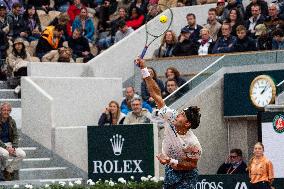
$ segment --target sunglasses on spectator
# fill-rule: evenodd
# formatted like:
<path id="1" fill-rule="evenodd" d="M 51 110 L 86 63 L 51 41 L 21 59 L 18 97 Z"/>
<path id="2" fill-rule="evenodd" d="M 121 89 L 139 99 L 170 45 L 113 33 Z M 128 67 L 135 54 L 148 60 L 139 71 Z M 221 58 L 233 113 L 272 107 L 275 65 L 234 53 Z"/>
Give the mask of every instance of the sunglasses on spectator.
<path id="1" fill-rule="evenodd" d="M 239 156 L 235 156 L 231 155 L 230 158 L 235 158 Z"/>

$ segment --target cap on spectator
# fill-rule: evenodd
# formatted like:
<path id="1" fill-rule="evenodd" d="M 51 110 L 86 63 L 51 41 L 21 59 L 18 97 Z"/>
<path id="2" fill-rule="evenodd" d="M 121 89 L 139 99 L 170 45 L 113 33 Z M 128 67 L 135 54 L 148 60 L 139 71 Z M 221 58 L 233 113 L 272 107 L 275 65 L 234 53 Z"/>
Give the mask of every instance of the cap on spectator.
<path id="1" fill-rule="evenodd" d="M 0 9 L 6 9 L 6 6 L 4 4 L 0 4 Z"/>
<path id="2" fill-rule="evenodd" d="M 221 3 L 225 3 L 225 0 L 218 0 L 217 3 L 217 4 Z"/>
<path id="3" fill-rule="evenodd" d="M 16 45 L 14 44 L 20 43 L 24 44 L 24 40 L 21 38 L 16 38 L 13 44 Z"/>
<path id="4" fill-rule="evenodd" d="M 266 34 L 267 33 L 267 29 L 265 25 L 264 24 L 260 24 L 256 26 L 255 29 L 256 30 L 255 35 L 258 36 L 263 35 L 261 34 Z"/>
<path id="5" fill-rule="evenodd" d="M 190 30 L 186 27 L 185 27 L 181 29 L 181 33 L 190 33 Z"/>

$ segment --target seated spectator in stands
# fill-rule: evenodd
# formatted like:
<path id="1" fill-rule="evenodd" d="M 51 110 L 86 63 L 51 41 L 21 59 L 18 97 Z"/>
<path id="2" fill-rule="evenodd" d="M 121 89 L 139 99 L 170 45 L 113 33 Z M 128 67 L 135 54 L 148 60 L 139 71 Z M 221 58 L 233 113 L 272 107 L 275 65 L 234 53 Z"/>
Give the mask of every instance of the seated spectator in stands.
<path id="1" fill-rule="evenodd" d="M 168 30 L 164 35 L 162 39 L 161 44 L 159 48 L 155 50 L 153 56 L 158 58 L 163 57 L 171 57 L 172 55 L 173 49 L 174 49 L 177 42 L 177 38 L 175 33 L 172 30 Z"/>
<path id="2" fill-rule="evenodd" d="M 245 19 L 248 19 L 253 16 L 253 14 L 252 7 L 255 6 L 259 6 L 260 10 L 259 10 L 264 17 L 266 17 L 268 14 L 268 6 L 266 1 L 262 0 L 251 0 L 251 3 L 248 5 L 247 6 L 245 12 Z"/>
<path id="3" fill-rule="evenodd" d="M 7 102 L 5 102 L 0 105 L 1 128 L 0 135 L 0 154 L 3 167 L 2 166 L 3 174 L 4 176 L 6 181 L 10 181 L 11 180 L 15 170 L 19 170 L 20 166 L 21 163 L 26 156 L 26 153 L 20 148 L 18 148 L 19 137 L 15 120 L 12 118 L 10 114 L 12 110 L 12 105 Z M 13 161 L 9 161 L 10 157 Z"/>
<path id="4" fill-rule="evenodd" d="M 225 21 L 228 23 L 230 23 L 231 27 L 231 35 L 236 36 L 237 36 L 236 28 L 240 25 L 244 25 L 244 21 L 243 20 L 240 16 L 240 14 L 238 10 L 239 9 L 234 8 L 232 9 L 231 9 L 229 13 L 229 18 Z"/>
<path id="5" fill-rule="evenodd" d="M 176 90 L 178 89 L 178 87 L 177 83 L 175 79 L 168 79 L 165 83 L 165 94 L 164 92 L 163 98 L 165 98 Z"/>
<path id="6" fill-rule="evenodd" d="M 81 32 L 79 28 L 75 29 L 73 33 L 72 38 L 70 38 L 68 42 L 68 46 L 73 50 L 73 59 L 76 61 L 77 58 L 83 58 L 83 62 L 85 63 L 92 59 L 94 57 L 91 52 L 90 49 L 90 47 L 88 41 L 85 37 L 81 35 Z"/>
<path id="7" fill-rule="evenodd" d="M 27 6 L 33 6 L 37 9 L 35 10 L 42 10 L 46 12 L 47 15 L 49 11 L 54 10 L 50 5 L 51 1 L 50 3 L 50 0 L 27 0 Z"/>
<path id="8" fill-rule="evenodd" d="M 173 56 L 185 56 L 196 55 L 198 54 L 197 49 L 197 43 L 193 41 L 191 37 L 191 33 L 189 29 L 185 27 L 183 28 L 182 29 L 180 35 L 178 38 L 178 41 L 175 46 L 172 53 Z"/>
<path id="9" fill-rule="evenodd" d="M 278 30 L 277 28 L 274 32 L 273 30 L 272 37 L 273 35 L 272 45 L 272 49 L 275 50 L 284 49 L 284 35 L 283 30 L 278 28 Z"/>
<path id="10" fill-rule="evenodd" d="M 270 3 L 268 7 L 268 16 L 264 22 L 267 28 L 269 33 L 272 34 L 272 30 L 273 31 L 277 28 L 282 28 L 284 27 L 284 23 L 283 18 L 280 17 L 279 12 L 279 6 L 276 4 L 274 3 Z"/>
<path id="11" fill-rule="evenodd" d="M 225 0 L 217 0 L 217 5 L 216 3 L 217 7 L 216 5 L 217 16 L 217 20 L 221 22 L 222 22 L 221 18 L 222 20 L 222 16 L 225 8 Z"/>
<path id="12" fill-rule="evenodd" d="M 144 24 L 144 16 L 140 9 L 139 9 L 135 7 L 134 7 L 129 11 L 131 11 L 130 14 L 131 15 L 127 21 L 126 23 L 127 25 L 128 26 L 134 29 L 135 30 L 137 29 Z"/>
<path id="13" fill-rule="evenodd" d="M 237 2 L 237 0 L 228 0 L 228 4 L 225 6 L 224 11 L 221 17 L 220 16 L 220 21 L 222 22 L 229 18 L 229 14 L 232 9 L 235 8 L 239 11 L 241 19 L 244 19 L 245 13 L 244 8 L 242 4 Z"/>
<path id="14" fill-rule="evenodd" d="M 27 76 L 27 63 L 31 61 L 32 61 L 30 54 L 27 51 L 25 46 L 24 41 L 22 38 L 18 38 L 14 40 L 12 51 L 8 56 L 6 62 L 7 60 L 8 69 L 8 73 L 7 73 L 9 78 L 17 78 L 19 79 L 18 83 L 19 83 L 17 87 L 15 89 L 15 93 L 19 94 L 20 90 L 20 77 L 23 76 Z"/>
<path id="15" fill-rule="evenodd" d="M 216 8 L 210 8 L 208 12 L 208 16 L 207 23 L 208 24 L 204 25 L 204 28 L 208 28 L 210 36 L 210 38 L 214 41 L 216 41 L 217 40 L 219 31 L 220 31 L 221 25 L 217 20 L 217 12 Z"/>
<path id="16" fill-rule="evenodd" d="M 64 29 L 65 27 L 61 25 L 58 25 L 54 26 L 50 26 L 46 27 L 41 36 L 36 47 L 36 54 L 40 59 L 51 50 L 56 50 L 60 47 L 62 47 L 63 39 L 62 41 L 62 36 L 64 32 Z"/>
<path id="17" fill-rule="evenodd" d="M 25 38 L 30 42 L 31 41 L 38 40 L 40 37 L 41 31 L 42 33 L 41 24 L 39 18 L 34 6 L 32 5 L 28 5 L 24 14 L 23 15 L 23 19 L 27 29 L 26 33 L 29 35 Z"/>
<path id="18" fill-rule="evenodd" d="M 0 31 L 0 59 L 6 59 L 7 55 L 7 53 L 6 52 L 9 47 L 9 44 L 8 39 L 6 35 L 3 31 Z"/>
<path id="19" fill-rule="evenodd" d="M 151 114 L 147 109 L 143 108 L 142 107 L 142 99 L 139 97 L 133 97 L 131 100 L 131 107 L 132 111 L 128 112 L 128 113 L 125 118 L 124 123 L 125 124 L 137 124 L 150 123 L 151 121 Z"/>
<path id="20" fill-rule="evenodd" d="M 161 13 L 161 9 L 160 11 L 159 6 L 158 4 L 149 4 L 147 10 L 146 20 L 147 22 L 156 17 L 157 15 Z"/>
<path id="21" fill-rule="evenodd" d="M 82 8 L 84 8 L 84 6 L 81 2 L 81 0 L 73 0 L 73 3 L 69 5 L 69 9 L 68 7 L 67 13 L 70 19 L 69 24 L 70 22 L 70 26 L 72 26 L 73 23 L 77 15 L 78 16 L 80 13 Z"/>
<path id="22" fill-rule="evenodd" d="M 255 4 L 257 5 L 252 5 L 251 8 L 251 17 L 249 17 L 249 19 L 245 21 L 245 26 L 248 31 L 248 35 L 253 38 L 256 38 L 255 33 L 255 27 L 260 24 L 263 24 L 265 20 L 265 17 L 261 14 L 261 10 L 259 5 Z"/>
<path id="23" fill-rule="evenodd" d="M 180 72 L 174 67 L 171 67 L 167 68 L 167 69 L 165 73 L 165 77 L 166 75 L 167 80 L 172 79 L 173 79 L 177 82 L 177 86 L 179 87 L 183 85 L 185 82 L 186 84 L 186 80 L 180 76 Z"/>
<path id="24" fill-rule="evenodd" d="M 70 0 L 54 0 L 54 8 L 59 11 L 62 12 L 66 12 L 68 9 L 70 4 Z"/>
<path id="25" fill-rule="evenodd" d="M 72 32 L 74 32 L 74 30 L 78 28 L 79 29 L 81 30 L 83 36 L 88 39 L 88 40 L 91 44 L 94 40 L 94 35 L 95 31 L 94 24 L 91 18 L 88 17 L 88 13 L 86 8 L 81 8 L 81 12 L 80 13 L 75 19 L 72 25 Z"/>
<path id="26" fill-rule="evenodd" d="M 125 115 L 126 114 L 130 111 L 132 110 L 131 107 L 131 99 L 135 97 L 139 97 L 139 95 L 135 94 L 135 91 L 133 87 L 127 87 L 125 93 L 125 99 L 122 101 L 121 106 L 121 113 L 122 111 Z M 151 113 L 152 112 L 152 108 L 147 102 L 143 101 L 142 103 L 142 107 L 146 109 Z"/>
<path id="27" fill-rule="evenodd" d="M 72 58 L 72 49 L 68 47 L 61 47 L 56 50 L 52 50 L 50 51 L 42 57 L 42 62 L 61 62 L 68 63 L 66 62 L 74 63 L 74 60 Z"/>
<path id="28" fill-rule="evenodd" d="M 212 39 L 210 37 L 209 29 L 205 28 L 204 28 L 200 30 L 200 33 L 201 39 L 198 40 L 197 45 L 198 51 L 198 55 L 205 55 L 212 54 L 213 46 L 214 48 L 214 43 Z"/>
<path id="29" fill-rule="evenodd" d="M 222 36 L 219 38 L 218 39 L 215 44 L 212 52 L 213 54 L 222 53 L 229 53 L 234 51 L 234 46 L 236 42 L 236 37 L 231 35 L 231 27 L 230 23 L 223 23 L 221 28 Z"/>
<path id="30" fill-rule="evenodd" d="M 230 155 L 227 158 L 225 162 L 220 166 L 217 172 L 217 174 L 247 174 L 247 169 L 246 171 L 247 166 L 245 162 L 243 161 L 242 152 L 240 149 L 233 149 L 230 151 Z"/>
<path id="31" fill-rule="evenodd" d="M 115 35 L 114 43 L 116 43 L 124 38 L 130 34 L 134 31 L 131 27 L 127 26 L 126 22 L 123 20 L 121 20 L 118 24 L 118 30 Z"/>
<path id="32" fill-rule="evenodd" d="M 9 31 L 8 36 L 14 38 L 21 37 L 25 38 L 29 36 L 28 35 L 26 31 L 26 27 L 25 23 L 23 19 L 23 14 L 22 16 L 21 11 L 22 5 L 18 3 L 14 3 L 12 7 L 12 11 L 8 13 L 7 18 L 7 19 L 9 26 Z"/>
<path id="33" fill-rule="evenodd" d="M 188 31 L 189 31 L 191 35 L 190 34 L 190 38 L 193 42 L 197 42 L 197 41 L 199 38 L 200 31 L 202 28 L 202 26 L 198 25 L 196 22 L 196 18 L 195 14 L 191 13 L 188 13 L 186 17 L 188 25 L 183 28 L 184 29 L 188 29 Z"/>
<path id="34" fill-rule="evenodd" d="M 134 7 L 135 8 L 139 9 L 142 14 L 146 15 L 147 13 L 148 0 L 135 0 L 130 4 L 129 11 L 129 17 L 131 17 L 131 11 Z"/>
<path id="35" fill-rule="evenodd" d="M 115 12 L 117 4 L 116 1 L 107 0 L 103 0 L 103 2 L 101 6 L 97 9 L 97 13 L 96 14 L 99 19 L 98 26 L 99 33 L 100 32 L 106 32 L 106 30 L 110 28 L 110 16 Z"/>
<path id="36" fill-rule="evenodd" d="M 155 103 L 153 98 L 151 97 L 147 88 L 145 80 L 143 80 L 141 84 L 141 95 L 143 100 L 145 101 L 154 108 L 156 104 Z M 150 75 L 157 84 L 157 85 L 159 88 L 162 94 L 164 93 L 164 85 L 162 80 L 161 82 L 161 80 L 157 78 L 157 74 L 153 67 L 147 67 L 150 74 Z"/>
<path id="37" fill-rule="evenodd" d="M 256 45 L 256 41 L 253 39 L 247 36 L 247 32 L 245 27 L 243 25 L 239 25 L 237 28 L 237 38 L 236 42 L 234 46 L 234 51 L 237 52 L 254 51 L 258 50 L 257 49 Z"/>
<path id="38" fill-rule="evenodd" d="M 6 8 L 7 12 L 8 12 L 12 11 L 13 7 L 14 4 L 17 3 L 21 4 L 21 0 L 0 0 L 0 4 L 4 4 Z"/>
<path id="39" fill-rule="evenodd" d="M 8 34 L 9 30 L 9 27 L 7 19 L 7 15 L 6 6 L 4 4 L 0 4 L 0 31 L 2 31 L 6 34 Z"/>
<path id="40" fill-rule="evenodd" d="M 68 40 L 72 35 L 71 27 L 69 23 L 70 19 L 67 13 L 60 13 L 60 15 L 58 17 L 54 18 L 54 20 L 49 23 L 49 26 L 53 26 L 60 25 L 64 26 L 64 31 L 63 40 Z"/>
<path id="41" fill-rule="evenodd" d="M 111 101 L 108 105 L 108 106 L 105 110 L 100 117 L 98 124 L 100 126 L 110 125 L 114 125 L 123 124 L 124 120 L 126 115 L 124 113 L 120 112 L 120 108 L 118 103 L 115 101 Z"/>
<path id="42" fill-rule="evenodd" d="M 260 50 L 271 50 L 272 48 L 272 38 L 269 34 L 265 25 L 264 24 L 260 24 L 256 26 L 255 31 L 256 29 L 255 35 L 257 38 L 257 48 Z"/>

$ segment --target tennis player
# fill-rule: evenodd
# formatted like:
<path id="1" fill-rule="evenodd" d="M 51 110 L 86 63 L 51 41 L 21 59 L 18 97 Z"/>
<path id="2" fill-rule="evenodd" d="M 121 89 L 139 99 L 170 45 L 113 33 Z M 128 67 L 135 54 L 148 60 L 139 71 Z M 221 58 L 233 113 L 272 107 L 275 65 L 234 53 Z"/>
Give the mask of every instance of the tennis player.
<path id="1" fill-rule="evenodd" d="M 165 134 L 164 139 L 162 145 L 162 153 L 156 156 L 161 164 L 165 165 L 165 172 L 164 189 L 195 189 L 198 175 L 197 164 L 202 152 L 201 146 L 197 138 L 194 134 L 191 129 L 195 129 L 199 126 L 201 114 L 199 112 L 199 108 L 195 106 L 188 107 L 179 113 L 175 110 L 171 109 L 165 105 L 165 103 L 162 98 L 160 90 L 155 81 L 151 78 L 147 68 L 145 66 L 145 61 L 139 57 L 135 62 L 140 68 L 142 76 L 145 81 L 151 97 L 155 100 L 156 105 L 158 106 L 159 112 L 159 116 L 165 120 Z"/>

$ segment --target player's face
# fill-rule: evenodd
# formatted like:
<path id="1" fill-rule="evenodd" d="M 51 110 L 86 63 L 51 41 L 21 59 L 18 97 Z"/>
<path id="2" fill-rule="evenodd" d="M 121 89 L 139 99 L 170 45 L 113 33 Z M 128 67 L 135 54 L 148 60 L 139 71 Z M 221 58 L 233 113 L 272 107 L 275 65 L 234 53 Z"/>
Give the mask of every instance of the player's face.
<path id="1" fill-rule="evenodd" d="M 256 157 L 260 157 L 263 156 L 264 151 L 263 147 L 259 144 L 256 144 L 254 147 L 254 148 L 253 152 Z"/>
<path id="2" fill-rule="evenodd" d="M 185 126 L 186 123 L 187 125 L 188 121 L 184 112 L 183 111 L 179 113 L 175 120 L 174 124 L 177 130 L 178 129 L 179 129 Z"/>

